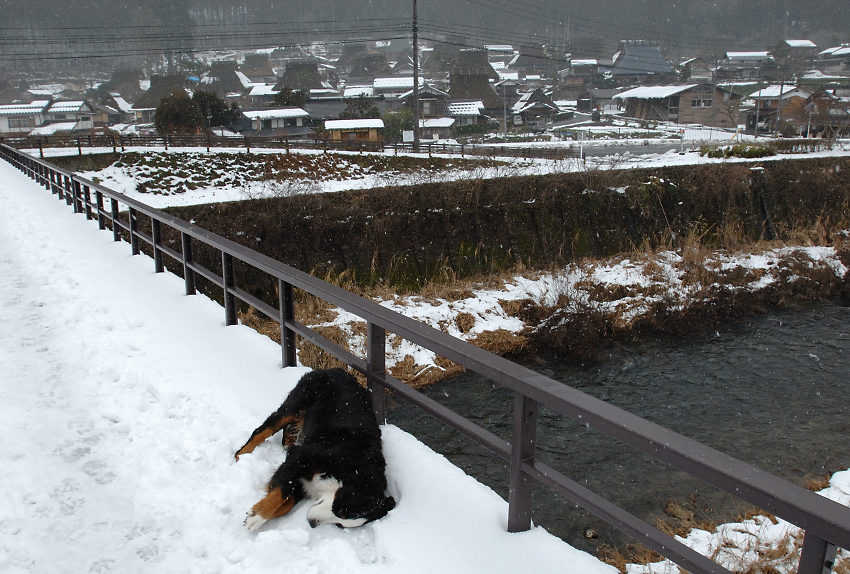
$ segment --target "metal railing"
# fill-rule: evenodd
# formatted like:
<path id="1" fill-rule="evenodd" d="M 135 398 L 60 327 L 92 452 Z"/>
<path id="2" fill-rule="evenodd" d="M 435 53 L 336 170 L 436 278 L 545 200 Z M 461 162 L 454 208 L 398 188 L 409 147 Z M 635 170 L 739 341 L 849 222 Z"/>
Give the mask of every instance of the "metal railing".
<path id="1" fill-rule="evenodd" d="M 296 335 L 318 346 L 366 376 L 377 417 L 384 421 L 386 389 L 396 393 L 510 462 L 508 530 L 514 532 L 530 529 L 533 481 L 539 481 L 690 572 L 720 573 L 728 570 L 536 459 L 535 446 L 539 405 L 546 406 L 771 513 L 806 530 L 798 572 L 804 574 L 820 574 L 831 570 L 837 548 L 850 548 L 850 509 L 837 503 L 540 374 L 386 308 L 217 235 L 3 144 L 0 155 L 89 219 L 97 220 L 101 229 L 111 228 L 115 242 L 128 234 L 133 254 L 139 254 L 142 241 L 152 250 L 155 272 L 164 272 L 164 255 L 182 265 L 186 295 L 196 293 L 195 277 L 200 275 L 222 290 L 226 325 L 237 324 L 237 299 L 273 318 L 281 325 L 282 365 L 296 365 Z M 392 377 L 385 370 L 385 340 L 388 331 L 484 376 L 515 392 L 512 439 L 508 442 Z M 303 290 L 362 318 L 367 324 L 367 358 L 359 357 L 295 320 L 293 288 Z M 278 280 L 279 304 L 275 308 L 241 289 L 233 268 L 237 260 Z M 192 255 L 195 243 L 217 250 L 221 256 L 221 274 L 197 264 Z M 169 247 L 162 242 L 163 225 L 181 235 L 181 252 Z M 150 235 L 138 229 L 142 217 L 150 218 Z M 122 220 L 120 205 L 127 206 L 128 217 Z"/>
<path id="2" fill-rule="evenodd" d="M 183 135 L 120 135 L 96 133 L 18 136 L 11 135 L 0 138 L 0 142 L 18 149 L 76 148 L 81 156 L 84 148 L 112 148 L 116 152 L 131 147 L 187 147 L 206 148 L 208 152 L 213 148 L 243 148 L 249 152 L 253 148 L 298 149 L 338 151 L 413 153 L 413 143 L 382 142 L 361 140 L 347 140 L 337 141 L 318 138 L 288 138 L 281 136 L 256 135 L 252 136 L 224 137 L 211 134 Z M 517 157 L 529 159 L 547 159 L 555 161 L 577 157 L 579 152 L 568 147 L 546 148 L 499 146 L 479 144 L 455 144 L 432 141 L 421 141 L 418 154 L 448 154 L 478 157 Z"/>

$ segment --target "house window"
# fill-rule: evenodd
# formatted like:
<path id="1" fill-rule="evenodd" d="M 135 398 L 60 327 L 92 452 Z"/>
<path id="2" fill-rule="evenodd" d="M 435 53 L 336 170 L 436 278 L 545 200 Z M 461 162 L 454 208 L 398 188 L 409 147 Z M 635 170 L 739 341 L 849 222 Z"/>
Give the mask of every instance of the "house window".
<path id="1" fill-rule="evenodd" d="M 23 128 L 30 127 L 32 124 L 31 118 L 15 119 L 9 118 L 9 129 L 16 128 Z"/>
<path id="2" fill-rule="evenodd" d="M 709 85 L 702 85 L 693 90 L 692 95 L 691 106 L 695 108 L 703 108 L 712 107 L 713 103 L 714 88 Z"/>

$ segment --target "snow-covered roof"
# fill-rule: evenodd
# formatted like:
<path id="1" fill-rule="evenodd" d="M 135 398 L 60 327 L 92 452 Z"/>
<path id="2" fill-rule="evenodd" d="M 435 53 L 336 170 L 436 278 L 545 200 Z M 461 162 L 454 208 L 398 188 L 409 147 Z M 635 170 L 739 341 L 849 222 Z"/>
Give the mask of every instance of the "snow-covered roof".
<path id="1" fill-rule="evenodd" d="M 77 112 L 82 110 L 86 105 L 85 101 L 81 100 L 77 100 L 75 101 L 59 101 L 53 102 L 48 111 L 50 112 L 63 113 Z"/>
<path id="2" fill-rule="evenodd" d="M 304 118 L 309 117 L 309 114 L 303 109 L 295 107 L 289 107 L 287 108 L 280 108 L 256 110 L 249 110 L 243 111 L 243 115 L 251 120 L 262 119 L 277 119 L 300 118 Z"/>
<path id="3" fill-rule="evenodd" d="M 820 52 L 820 56 L 845 56 L 850 55 L 850 45 L 842 45 L 835 47 L 829 48 Z"/>
<path id="4" fill-rule="evenodd" d="M 506 70 L 495 70 L 499 76 L 501 80 L 510 80 L 519 81 L 519 72 L 515 71 L 504 69 Z"/>
<path id="5" fill-rule="evenodd" d="M 351 119 L 349 120 L 329 120 L 325 121 L 325 130 L 363 129 L 384 128 L 384 121 L 380 119 Z"/>
<path id="6" fill-rule="evenodd" d="M 372 97 L 374 94 L 374 88 L 371 86 L 353 86 L 344 88 L 343 97 L 348 98 L 368 97 Z M 412 82 L 411 85 L 412 88 Z"/>
<path id="7" fill-rule="evenodd" d="M 267 84 L 255 84 L 251 89 L 249 93 L 250 96 L 271 96 L 275 95 L 279 93 L 279 91 L 274 89 L 275 85 L 273 84 Z"/>
<path id="8" fill-rule="evenodd" d="M 578 66 L 594 66 L 598 65 L 598 59 L 577 59 L 571 61 L 571 66 L 575 67 Z"/>
<path id="9" fill-rule="evenodd" d="M 688 84 L 686 85 L 650 86 L 631 89 L 614 96 L 615 99 L 625 99 L 629 98 L 644 99 L 666 98 L 696 87 L 699 84 Z"/>
<path id="10" fill-rule="evenodd" d="M 809 40 L 795 40 L 787 40 L 785 41 L 787 45 L 793 48 L 815 48 L 817 47 L 815 43 Z"/>
<path id="11" fill-rule="evenodd" d="M 414 84 L 413 81 L 413 76 L 395 76 L 397 77 L 377 78 L 373 81 L 373 87 L 375 90 L 382 89 L 412 89 Z M 424 78 L 420 77 L 418 78 L 420 86 L 424 85 Z"/>
<path id="12" fill-rule="evenodd" d="M 6 116 L 19 115 L 24 115 L 36 113 L 43 111 L 50 102 L 50 100 L 36 100 L 28 104 L 20 104 L 0 105 L 0 115 Z"/>
<path id="13" fill-rule="evenodd" d="M 121 96 L 118 94 L 112 94 L 112 97 L 121 112 L 128 113 L 133 113 L 132 105 L 128 102 Z"/>
<path id="14" fill-rule="evenodd" d="M 456 102 L 447 104 L 447 110 L 450 116 L 476 116 L 481 115 L 484 108 L 483 102 L 479 100 L 479 101 Z"/>
<path id="15" fill-rule="evenodd" d="M 804 74 L 803 79 L 818 80 L 846 80 L 850 79 L 846 76 L 834 75 L 824 73 L 819 70 L 810 70 Z"/>
<path id="16" fill-rule="evenodd" d="M 749 98 L 760 99 L 764 99 L 777 98 L 781 95 L 786 96 L 793 92 L 798 91 L 798 87 L 795 85 L 783 85 L 774 85 L 768 86 L 750 95 Z M 808 98 L 809 92 L 804 91 L 800 90 L 800 95 L 806 94 L 803 96 Z"/>
<path id="17" fill-rule="evenodd" d="M 495 52 L 502 52 L 513 53 L 513 49 L 512 45 L 502 44 L 492 44 L 488 45 L 485 45 L 484 48 L 486 51 Z"/>
<path id="18" fill-rule="evenodd" d="M 59 132 L 73 131 L 77 124 L 77 122 L 59 122 L 37 127 L 30 131 L 30 135 L 52 135 Z"/>
<path id="19" fill-rule="evenodd" d="M 420 127 L 425 128 L 450 128 L 455 122 L 454 118 L 443 117 L 445 118 L 433 118 L 420 120 Z"/>
<path id="20" fill-rule="evenodd" d="M 735 51 L 733 52 L 727 52 L 726 55 L 727 59 L 732 60 L 761 60 L 770 59 L 771 57 L 769 51 Z"/>
<path id="21" fill-rule="evenodd" d="M 244 88 L 248 89 L 258 85 L 263 85 L 259 82 L 252 82 L 249 77 L 242 72 L 237 69 L 235 72 L 240 82 Z"/>

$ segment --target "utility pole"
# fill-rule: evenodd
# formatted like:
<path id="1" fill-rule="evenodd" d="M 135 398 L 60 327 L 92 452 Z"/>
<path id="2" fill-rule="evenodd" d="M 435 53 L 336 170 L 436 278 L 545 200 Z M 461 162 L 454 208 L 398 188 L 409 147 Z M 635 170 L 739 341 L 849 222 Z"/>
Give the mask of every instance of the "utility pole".
<path id="1" fill-rule="evenodd" d="M 417 3 L 417 0 L 413 0 L 412 32 L 413 46 L 413 101 L 414 105 L 413 116 L 413 137 L 413 151 L 418 153 L 420 141 L 420 114 L 419 91 L 419 68 L 418 45 Z"/>

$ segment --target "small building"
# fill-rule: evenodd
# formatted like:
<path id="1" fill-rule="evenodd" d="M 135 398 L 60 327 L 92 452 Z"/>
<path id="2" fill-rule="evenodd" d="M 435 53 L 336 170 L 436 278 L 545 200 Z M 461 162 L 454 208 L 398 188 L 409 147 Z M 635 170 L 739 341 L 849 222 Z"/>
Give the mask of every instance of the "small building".
<path id="1" fill-rule="evenodd" d="M 254 110 L 244 110 L 241 114 L 251 122 L 251 129 L 259 133 L 272 135 L 294 137 L 302 137 L 313 133 L 305 126 L 305 122 L 310 116 L 306 111 L 297 107 L 284 107 L 282 108 L 269 108 Z"/>
<path id="2" fill-rule="evenodd" d="M 762 76 L 765 68 L 775 65 L 774 59 L 768 51 L 735 51 L 733 52 L 726 52 L 725 58 L 721 60 L 717 68 L 717 74 L 719 78 L 728 79 L 738 79 L 757 78 Z"/>
<path id="3" fill-rule="evenodd" d="M 379 130 L 384 128 L 383 120 L 379 119 L 348 119 L 346 120 L 331 120 L 325 121 L 324 128 L 330 135 L 331 141 L 382 141 L 383 137 L 379 134 Z"/>
<path id="4" fill-rule="evenodd" d="M 447 113 L 446 102 L 450 96 L 447 93 L 432 86 L 426 86 L 419 90 L 419 98 L 420 118 L 438 118 L 445 117 Z M 414 106 L 413 97 L 413 89 L 399 96 L 397 100 L 398 105 L 393 107 L 397 108 L 402 107 L 412 110 Z"/>
<path id="5" fill-rule="evenodd" d="M 813 59 L 813 66 L 817 69 L 826 74 L 843 74 L 850 73 L 850 44 L 841 44 L 841 45 L 829 48 L 822 51 Z"/>
<path id="6" fill-rule="evenodd" d="M 36 100 L 28 104 L 20 104 L 0 105 L 0 133 L 8 133 L 26 134 L 35 128 L 42 125 L 45 121 L 45 111 L 51 102 L 48 100 Z"/>
<path id="7" fill-rule="evenodd" d="M 74 122 L 75 126 L 74 131 L 93 129 L 95 111 L 92 105 L 83 100 L 76 100 L 72 101 L 55 101 L 44 111 L 45 123 Z"/>
<path id="8" fill-rule="evenodd" d="M 447 111 L 449 116 L 455 119 L 455 126 L 479 125 L 486 124 L 489 118 L 484 113 L 484 104 L 479 100 L 477 101 L 464 101 L 452 102 L 447 104 Z"/>
<path id="9" fill-rule="evenodd" d="M 545 94 L 542 89 L 538 88 L 523 95 L 514 105 L 511 110 L 513 117 L 513 124 L 534 127 L 542 127 L 551 122 L 553 117 L 559 113 L 559 109 L 552 99 Z"/>
<path id="10" fill-rule="evenodd" d="M 755 103 L 753 109 L 747 113 L 747 131 L 754 134 L 757 126 L 760 131 L 775 131 L 777 121 L 783 115 L 781 110 L 790 107 L 802 107 L 806 101 L 812 94 L 808 91 L 802 89 L 795 85 L 778 84 L 765 87 L 750 95 L 749 99 Z"/>
<path id="11" fill-rule="evenodd" d="M 443 117 L 439 118 L 420 119 L 420 137 L 423 139 L 429 139 L 437 141 L 443 139 L 448 139 L 451 135 L 451 131 L 456 119 L 448 117 Z"/>

